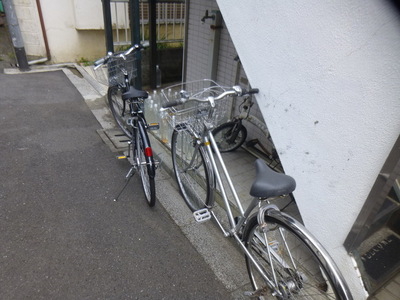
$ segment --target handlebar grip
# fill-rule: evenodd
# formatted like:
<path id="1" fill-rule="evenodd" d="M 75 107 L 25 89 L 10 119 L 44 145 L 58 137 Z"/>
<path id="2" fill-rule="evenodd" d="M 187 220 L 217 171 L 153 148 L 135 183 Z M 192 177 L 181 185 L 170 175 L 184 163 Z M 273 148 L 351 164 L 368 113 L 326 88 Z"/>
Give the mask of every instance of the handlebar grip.
<path id="1" fill-rule="evenodd" d="M 233 86 L 232 90 L 236 96 L 240 96 L 239 97 L 247 95 L 255 94 L 259 92 L 259 89 L 257 88 L 253 88 L 248 91 L 240 86 L 238 85 L 234 86 Z"/>
<path id="2" fill-rule="evenodd" d="M 185 99 L 177 99 L 177 100 L 166 103 L 161 106 L 164 108 L 168 108 L 179 105 L 183 104 L 185 101 L 186 103 Z"/>
<path id="3" fill-rule="evenodd" d="M 240 96 L 250 95 L 255 94 L 259 92 L 259 89 L 257 88 L 253 88 L 247 91 L 246 89 L 242 89 L 242 92 Z"/>
<path id="4" fill-rule="evenodd" d="M 255 94 L 259 92 L 259 89 L 257 88 L 253 88 L 249 90 L 248 93 L 249 94 Z"/>
<path id="5" fill-rule="evenodd" d="M 104 56 L 103 58 L 101 58 L 97 60 L 94 62 L 94 66 L 99 66 L 105 63 L 106 59 Z"/>

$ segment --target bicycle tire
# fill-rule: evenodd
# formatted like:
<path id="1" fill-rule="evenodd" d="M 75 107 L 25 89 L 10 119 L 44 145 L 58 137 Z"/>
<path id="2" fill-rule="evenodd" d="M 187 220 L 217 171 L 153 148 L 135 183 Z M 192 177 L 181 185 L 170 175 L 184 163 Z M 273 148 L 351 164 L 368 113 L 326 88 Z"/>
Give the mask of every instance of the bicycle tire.
<path id="1" fill-rule="evenodd" d="M 215 181 L 212 172 L 208 155 L 203 147 L 199 146 L 196 147 L 196 140 L 195 138 L 184 125 L 179 125 L 174 130 L 171 141 L 171 149 L 172 159 L 175 176 L 177 182 L 182 196 L 188 207 L 193 211 L 195 211 L 212 205 L 214 201 L 214 193 Z M 192 160 L 193 157 L 193 166 L 188 169 L 187 168 Z"/>
<path id="2" fill-rule="evenodd" d="M 108 88 L 107 96 L 109 107 L 116 122 L 118 126 L 123 132 L 126 135 L 130 138 L 132 138 L 132 134 L 130 128 L 127 124 L 127 120 L 129 116 L 129 107 L 125 107 L 125 111 L 123 110 L 124 104 L 124 100 L 122 100 L 122 93 L 121 89 L 117 86 L 112 86 Z"/>
<path id="3" fill-rule="evenodd" d="M 135 149 L 136 149 L 135 157 L 138 171 L 141 181 L 146 200 L 149 206 L 152 207 L 155 205 L 156 201 L 155 176 L 155 167 L 154 160 L 151 149 L 149 140 L 146 132 L 142 124 L 138 124 L 137 136 Z"/>
<path id="4" fill-rule="evenodd" d="M 245 141 L 247 137 L 247 129 L 239 122 L 228 122 L 222 124 L 214 129 L 212 132 L 215 140 L 218 146 L 220 152 L 230 152 L 235 150 L 239 148 Z"/>
<path id="5" fill-rule="evenodd" d="M 267 242 L 266 242 L 257 220 L 257 214 L 250 218 L 246 227 L 243 235 L 246 248 L 247 248 L 268 275 L 273 279 L 272 269 L 274 269 L 279 287 L 279 289 L 283 296 L 273 296 L 272 291 L 261 276 L 248 256 L 246 254 L 246 264 L 250 279 L 254 290 L 264 294 L 257 299 L 294 299 L 332 299 L 351 300 L 352 297 L 346 284 L 342 276 L 333 261 L 322 247 L 302 225 L 289 216 L 279 211 L 273 211 L 265 213 L 265 219 L 266 225 L 265 230 L 267 237 Z M 265 244 L 271 245 L 271 249 L 278 253 L 280 259 L 286 263 L 286 265 L 279 264 L 275 258 L 271 254 L 272 259 L 269 258 Z M 292 264 L 289 254 L 292 256 L 296 264 L 296 269 Z M 286 242 L 290 251 L 285 247 L 283 236 L 285 236 Z M 274 268 L 271 267 L 270 260 L 272 260 Z"/>

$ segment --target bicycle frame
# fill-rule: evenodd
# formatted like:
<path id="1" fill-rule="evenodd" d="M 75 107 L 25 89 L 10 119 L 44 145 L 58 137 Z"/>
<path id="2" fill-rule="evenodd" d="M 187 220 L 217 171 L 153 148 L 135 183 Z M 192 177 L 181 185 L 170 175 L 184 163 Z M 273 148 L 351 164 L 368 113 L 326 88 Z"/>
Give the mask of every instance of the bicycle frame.
<path id="1" fill-rule="evenodd" d="M 278 207 L 272 204 L 262 205 L 262 200 L 254 197 L 249 206 L 244 210 L 240 201 L 218 147 L 212 133 L 212 125 L 205 122 L 203 132 L 201 135 L 197 134 L 194 130 L 190 129 L 191 133 L 197 138 L 196 148 L 201 146 L 206 147 L 207 152 L 212 166 L 211 170 L 220 188 L 227 216 L 228 216 L 230 228 L 227 231 L 212 210 L 210 212 L 222 231 L 225 237 L 234 237 L 243 250 L 246 256 L 249 257 L 260 273 L 268 283 L 270 288 L 278 295 L 280 295 L 277 281 L 274 274 L 274 281 L 266 274 L 247 249 L 240 237 L 240 232 L 256 207 L 259 207 L 259 215 L 263 214 L 269 210 L 274 210 L 279 211 Z M 235 220 L 228 197 L 227 196 L 224 184 L 222 182 L 222 178 L 218 171 L 217 161 L 219 163 L 226 179 L 240 213 L 237 223 Z M 289 265 L 267 244 L 268 255 L 274 257 L 277 262 L 284 266 Z M 195 151 L 188 168 L 193 167 L 192 165 L 195 160 L 196 151 Z M 260 225 L 263 224 L 263 218 L 259 216 L 258 219 Z"/>
<path id="2" fill-rule="evenodd" d="M 214 121 L 215 101 L 231 95 L 243 95 L 239 88 L 234 87 L 229 91 L 225 91 L 216 97 L 212 96 L 205 98 L 183 98 L 171 102 L 166 108 L 178 105 L 189 101 L 206 102 L 210 104 L 208 118 L 196 111 L 193 119 L 183 120 L 174 129 L 173 140 L 181 130 L 188 131 L 190 146 L 194 148 L 194 152 L 185 158 L 186 164 L 183 171 L 181 167 L 176 167 L 176 148 L 172 148 L 175 173 L 181 191 L 197 222 L 204 222 L 213 217 L 226 237 L 233 237 L 245 254 L 248 271 L 255 291 L 244 294 L 254 297 L 269 295 L 281 299 L 287 299 L 303 289 L 303 283 L 307 283 L 309 273 L 314 284 L 310 286 L 317 294 L 328 291 L 329 286 L 324 284 L 328 279 L 332 287 L 329 292 L 334 292 L 338 299 L 352 299 L 351 294 L 339 270 L 328 253 L 318 241 L 306 230 L 302 224 L 280 210 L 276 205 L 270 204 L 270 200 L 283 197 L 280 193 L 290 193 L 294 188 L 294 180 L 288 176 L 276 175 L 275 179 L 271 178 L 272 182 L 280 177 L 286 185 L 286 189 L 279 189 L 270 194 L 265 191 L 259 193 L 254 191 L 250 193 L 256 195 L 245 210 L 242 205 L 213 135 Z M 213 210 L 213 203 L 209 197 L 210 188 L 207 189 L 207 195 L 198 208 L 194 208 L 187 198 L 186 189 L 183 185 L 179 173 L 191 170 L 196 171 L 198 154 L 201 158 L 212 192 L 216 187 L 214 183 L 218 184 L 222 200 L 221 206 L 224 208 L 230 225 L 223 224 Z M 304 262 L 298 259 L 295 251 L 299 248 L 294 242 L 299 241 L 307 256 L 313 258 L 312 266 L 307 266 L 304 270 Z M 256 180 L 264 180 L 267 170 L 260 167 L 260 163 L 257 163 L 257 169 L 260 175 Z M 236 206 L 239 216 L 235 218 L 232 206 Z M 261 284 L 256 283 L 260 277 L 265 281 Z M 308 272 L 309 267 L 314 268 L 312 273 Z M 202 167 L 199 172 L 204 172 Z"/>
<path id="3" fill-rule="evenodd" d="M 126 71 L 123 71 L 124 77 L 124 84 L 120 84 L 118 85 L 120 89 L 124 92 L 128 91 L 130 87 L 129 79 L 128 75 Z M 120 115 L 124 116 L 125 114 L 126 106 L 126 102 L 129 100 L 123 100 L 123 105 L 122 114 Z M 130 107 L 130 113 L 132 116 L 132 107 Z"/>
<path id="4" fill-rule="evenodd" d="M 300 234 L 302 233 L 301 224 L 290 216 L 284 213 L 275 205 L 267 202 L 263 203 L 265 200 L 254 197 L 246 210 L 244 210 L 238 197 L 220 152 L 212 134 L 212 126 L 208 126 L 207 122 L 204 123 L 204 130 L 201 135 L 197 134 L 191 130 L 197 140 L 196 147 L 205 146 L 212 166 L 211 171 L 215 177 L 220 188 L 226 213 L 228 217 L 230 227 L 227 231 L 211 209 L 210 213 L 222 231 L 225 237 L 233 237 L 239 245 L 245 254 L 251 261 L 272 291 L 272 295 L 283 297 L 279 287 L 279 283 L 276 276 L 274 264 L 282 266 L 285 269 L 292 269 L 297 273 L 299 272 L 292 256 L 286 261 L 274 250 L 272 241 L 268 241 L 267 235 L 263 232 L 263 238 L 259 241 L 265 240 L 264 246 L 266 247 L 265 255 L 269 256 L 269 261 L 271 262 L 272 276 L 267 274 L 255 259 L 246 247 L 240 235 L 246 223 L 253 215 L 253 210 L 258 207 L 257 216 L 258 224 L 266 230 L 268 229 L 264 220 L 266 215 L 271 216 L 287 224 L 291 224 L 292 229 Z M 323 267 L 325 271 L 334 270 L 333 273 L 336 278 L 340 278 L 335 267 L 335 264 L 321 244 L 312 235 L 307 235 L 305 240 L 311 250 L 312 249 L 322 257 L 326 263 Z M 226 191 L 221 176 L 218 172 L 221 168 L 235 200 L 238 210 L 239 208 L 240 215 L 236 223 Z M 281 230 L 280 232 L 287 252 L 291 253 Z M 347 295 L 342 294 L 343 299 L 347 299 Z M 194 156 L 191 161 L 191 165 L 195 160 Z M 217 161 L 220 165 L 220 168 L 217 167 Z"/>
<path id="5" fill-rule="evenodd" d="M 132 116 L 128 119 L 128 123 L 133 129 L 132 136 L 132 140 L 135 144 L 134 146 L 137 150 L 138 146 L 138 134 L 142 136 L 143 147 L 144 147 L 147 157 L 153 156 L 151 148 L 149 141 L 146 137 L 146 131 L 147 123 L 145 119 L 142 115 L 142 112 L 140 106 L 140 102 L 138 101 L 127 100 L 123 103 L 128 102 L 129 104 L 130 112 L 130 116 Z M 154 178 L 155 175 L 152 168 L 150 168 L 151 173 L 149 175 Z M 151 165 L 151 159 L 150 162 Z"/>

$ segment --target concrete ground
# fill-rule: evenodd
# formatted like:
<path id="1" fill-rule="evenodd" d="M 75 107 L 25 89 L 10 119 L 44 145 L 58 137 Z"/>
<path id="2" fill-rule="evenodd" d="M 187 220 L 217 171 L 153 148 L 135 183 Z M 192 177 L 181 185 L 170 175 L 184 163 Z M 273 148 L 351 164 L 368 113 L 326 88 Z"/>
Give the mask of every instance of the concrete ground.
<path id="1" fill-rule="evenodd" d="M 164 201 L 162 197 L 160 201 L 172 217 L 199 252 L 205 259 L 219 279 L 230 290 L 236 291 L 232 294 L 233 299 L 243 299 L 243 291 L 250 290 L 250 286 L 245 269 L 242 256 L 236 247 L 228 241 L 223 239 L 220 232 L 217 228 L 216 224 L 210 223 L 200 225 L 194 224 L 189 211 L 184 204 L 182 207 L 182 201 Z M 248 192 L 255 174 L 254 163 L 255 157 L 243 149 L 239 149 L 234 152 L 223 154 L 228 169 L 240 199 L 244 201 L 245 208 L 250 198 Z M 391 300 L 400 299 L 400 273 L 370 298 L 374 300 Z M 169 150 L 164 147 L 158 140 L 153 139 L 152 146 L 163 159 L 163 167 L 172 178 L 173 176 Z M 280 207 L 286 207 L 285 211 L 301 220 L 301 217 L 294 202 L 287 206 L 289 199 L 279 200 L 276 204 Z M 209 256 L 210 249 L 215 249 L 214 253 L 219 253 L 219 255 Z M 90 74 L 90 67 L 80 71 L 84 74 L 87 70 Z M 226 257 L 230 257 L 230 263 L 225 265 Z M 103 120 L 102 124 L 107 128 L 107 120 Z M 168 190 L 176 194 L 176 190 L 172 189 L 168 186 Z M 228 255 L 224 255 L 224 251 L 229 249 Z M 88 75 L 88 80 L 91 81 L 93 77 Z M 101 113 L 96 115 L 101 120 Z M 96 86 L 96 82 L 92 82 L 92 86 Z M 175 197 L 180 198 L 179 193 Z M 170 184 L 175 185 L 172 180 Z M 187 220 L 182 221 L 186 216 Z"/>
<path id="2" fill-rule="evenodd" d="M 4 68 L 9 68 L 15 66 L 16 63 L 15 58 L 14 52 L 11 41 L 9 36 L 8 29 L 5 23 L 5 16 L 1 17 L 0 18 L 4 21 L 0 21 L 0 25 L 2 22 L 3 24 L 0 28 L 0 71 L 1 73 Z"/>
<path id="3" fill-rule="evenodd" d="M 205 261 L 212 271 L 212 275 L 207 275 L 206 277 L 214 278 L 214 273 L 218 281 L 222 283 L 228 291 L 227 298 L 234 299 L 243 299 L 243 290 L 248 290 L 249 286 L 244 264 L 244 259 L 238 250 L 229 240 L 223 239 L 215 225 L 211 222 L 199 225 L 194 222 L 188 210 L 181 199 L 174 181 L 171 177 L 168 152 L 158 141 L 153 139 L 153 146 L 158 152 L 164 160 L 164 168 L 158 172 L 157 189 L 159 199 L 155 210 L 164 209 L 158 204 L 162 205 L 194 247 L 196 255 L 198 252 L 202 257 L 201 261 Z M 76 272 L 72 272 L 63 277 L 57 278 L 60 287 L 50 278 L 54 273 L 48 271 L 58 267 L 55 260 L 51 261 L 46 261 L 50 255 L 56 257 L 62 252 L 55 252 L 51 253 L 50 248 L 45 251 L 46 254 L 39 256 L 38 261 L 30 265 L 30 269 L 26 269 L 27 266 L 25 257 L 33 257 L 39 252 L 44 250 L 40 246 L 36 246 L 37 248 L 31 251 L 30 255 L 24 254 L 20 256 L 16 255 L 12 258 L 24 261 L 19 266 L 16 264 L 7 264 L 8 255 L 4 255 L 0 265 L 1 269 L 6 268 L 6 272 L 0 273 L 0 294 L 9 296 L 9 299 L 18 299 L 31 298 L 32 294 L 39 298 L 48 298 L 44 291 L 52 291 L 51 298 L 63 298 L 70 293 L 71 284 L 76 284 L 77 279 L 71 280 L 71 278 L 76 276 Z M 90 76 L 82 78 L 86 71 L 77 72 L 75 64 L 70 64 L 68 68 L 64 68 L 63 71 L 78 90 L 93 114 L 101 125 L 96 131 L 104 138 L 104 131 L 112 130 L 115 126 L 106 106 L 104 99 L 100 97 L 105 93 L 104 87 L 98 85 Z M 78 285 L 77 290 L 72 293 L 72 299 L 76 296 L 87 295 L 87 299 L 98 298 L 106 298 L 109 296 L 112 298 L 117 295 L 123 298 L 149 299 L 158 294 L 161 290 L 155 290 L 156 294 L 137 294 L 137 289 L 133 294 L 127 295 L 133 291 L 122 286 L 120 281 L 125 281 L 117 267 L 113 266 L 108 271 L 109 275 L 96 275 L 98 280 L 90 280 L 87 288 Z M 228 160 L 241 161 L 237 165 L 241 166 L 240 171 L 237 175 L 238 179 L 239 192 L 242 196 L 247 194 L 247 188 L 252 179 L 248 176 L 242 177 L 239 175 L 243 172 L 243 166 L 246 166 L 245 174 L 251 174 L 253 171 L 251 161 L 255 159 L 243 150 L 227 157 Z M 0 76 L 4 68 L 15 67 L 15 60 L 12 47 L 5 27 L 0 27 Z M 400 286 L 399 275 L 377 294 L 372 298 L 377 300 L 398 299 L 398 293 L 396 292 Z M 9 205 L 9 212 L 14 210 L 19 211 L 24 211 L 26 203 L 17 201 L 11 204 L 3 204 L 5 181 L 2 180 L 0 195 L 0 207 L 1 211 Z M 197 291 L 195 287 L 191 287 L 196 290 L 193 294 L 182 289 L 182 294 L 177 293 L 173 289 L 171 294 L 165 294 L 165 299 L 174 299 L 174 295 L 185 295 L 189 299 L 203 299 L 209 294 L 203 294 L 205 288 L 201 288 Z M 2 218 L 6 216 L 7 222 L 0 224 L 5 230 L 5 239 L 9 238 L 11 234 L 19 232 L 19 229 L 9 229 L 9 224 L 14 222 L 7 216 L 7 212 L 2 211 L 0 214 Z M 112 232 L 118 231 L 119 234 L 126 234 L 129 236 L 131 222 L 126 224 L 119 220 L 118 225 L 111 225 Z M 107 295 L 104 291 L 112 285 L 108 283 L 103 286 L 104 282 L 108 280 L 118 282 L 120 291 L 113 294 Z M 25 221 L 21 224 L 16 221 L 20 229 L 25 225 L 30 228 L 29 235 L 32 236 L 40 234 L 42 232 L 35 230 L 40 227 L 36 225 L 31 229 L 28 220 L 30 219 L 29 213 Z M 3 246 L 3 242 L 0 240 L 0 250 L 2 251 L 8 247 L 8 252 L 12 251 L 14 247 L 18 247 L 25 244 L 17 243 L 10 246 Z M 35 177 L 37 172 L 37 166 L 41 166 L 42 160 L 39 160 L 30 170 L 29 177 Z M 46 266 L 47 272 L 51 275 L 44 275 L 48 282 L 44 287 L 44 281 L 39 277 L 43 273 L 42 266 Z M 125 213 L 124 222 L 128 217 L 126 203 L 122 208 L 116 209 L 116 213 L 120 212 Z M 17 194 L 28 194 L 31 190 L 22 189 L 23 184 L 20 191 L 17 187 Z M 29 208 L 42 207 L 46 204 L 38 203 L 33 203 Z M 109 150 L 115 151 L 119 151 L 112 143 L 108 143 Z M 92 287 L 96 285 L 101 285 L 99 293 L 94 292 Z M 129 259 L 132 257 L 126 252 L 123 257 L 119 257 L 120 260 L 125 259 Z M 118 174 L 114 188 L 120 183 L 121 174 Z M 51 69 L 54 67 L 48 66 L 43 68 L 37 67 L 33 69 L 46 70 Z M 16 277 L 18 272 L 29 271 L 24 276 Z M 150 281 L 143 282 L 145 287 L 143 291 L 149 288 Z M 130 203 L 132 212 L 136 210 L 136 204 Z M 0 100 L 4 94 L 3 91 L 5 87 L 0 89 Z M 1 167 L 2 172 L 1 177 L 4 178 L 4 163 Z M 11 162 L 6 168 L 11 170 L 14 166 Z M 110 197 L 116 196 L 115 190 L 112 193 L 108 191 Z M 123 199 L 129 195 L 129 189 L 123 195 Z M 102 214 L 101 208 L 97 208 L 97 214 Z M 16 179 L 8 175 L 7 178 L 12 181 Z M 69 256 L 64 255 L 63 260 L 69 260 Z M 4 129 L 3 123 L 1 123 L 0 132 Z M 17 152 L 21 151 L 26 152 L 22 146 Z M 21 235 L 21 239 L 25 239 L 24 235 L 27 231 L 25 229 L 25 233 Z M 74 265 L 80 264 L 82 261 L 77 260 Z M 73 222 L 78 217 L 75 217 L 68 221 Z M 91 272 L 87 271 L 85 276 L 90 276 Z M 69 284 L 62 281 L 66 279 L 69 279 Z M 141 206 L 145 206 L 143 201 L 139 201 Z M 39 270 L 34 270 L 35 266 L 40 266 Z M 3 77 L 0 77 L 0 86 L 3 81 Z M 85 164 L 88 160 L 83 160 L 81 164 Z M 112 220 L 106 220 L 108 226 Z M 28 244 L 26 244 L 25 251 L 29 249 Z M 88 256 L 83 255 L 81 259 L 88 258 Z M 89 255 L 89 260 L 85 267 L 92 260 Z M 40 259 L 42 264 L 40 265 L 36 264 Z M 113 265 L 113 259 L 107 263 Z M 226 296 L 217 296 L 222 300 Z M 33 209 L 31 215 L 37 214 Z M 41 226 L 43 230 L 49 227 Z M 22 253 L 20 249 L 15 253 Z M 209 284 L 203 282 L 208 288 Z M 21 289 L 20 293 L 14 291 Z M 162 196 L 160 196 L 160 191 L 163 191 Z M 44 217 L 39 212 L 39 217 Z M 96 259 L 101 259 L 98 254 Z M 232 170 L 234 174 L 238 170 Z M 104 217 L 110 217 L 110 213 Z M 169 244 L 172 248 L 174 243 Z M 63 148 L 67 145 L 61 144 Z M 43 245 L 45 248 L 49 243 Z M 181 271 L 174 268 L 176 272 Z M 92 176 L 87 172 L 88 177 Z M 4 112 L 3 107 L 0 112 Z M 45 215 L 43 220 L 47 220 Z M 111 236 L 108 231 L 107 236 Z M 80 274 L 77 278 L 82 278 Z M 49 242 L 55 242 L 50 239 Z M 9 275 L 15 273 L 12 277 Z M 9 235 L 8 229 L 11 230 Z M 8 275 L 10 278 L 5 279 Z M 25 219 L 22 215 L 21 219 Z M 52 226 L 49 222 L 48 226 Z M 36 290 L 33 286 L 37 286 Z M 7 245 L 8 240 L 4 245 Z M 31 291 L 36 291 L 35 294 Z M 118 274 L 116 277 L 114 273 Z"/>
<path id="4" fill-rule="evenodd" d="M 229 290 L 222 284 L 201 255 L 185 236 L 160 203 L 150 209 L 145 201 L 137 176 L 133 178 L 118 202 L 112 201 L 124 182 L 124 176 L 129 168 L 129 162 L 116 160 L 115 155 L 97 133 L 101 126 L 76 88 L 62 71 L 9 75 L 0 74 L 0 168 L 1 172 L 0 189 L 0 294 L 2 299 L 236 299 L 235 290 Z M 177 196 L 169 193 L 171 185 L 167 176 L 160 171 L 157 178 L 157 191 L 167 201 L 176 201 Z M 209 256 L 217 255 L 209 249 Z"/>
<path id="5" fill-rule="evenodd" d="M 213 223 L 197 225 L 181 198 L 166 166 L 157 171 L 157 187 L 158 201 L 153 209 L 148 208 L 141 194 L 137 179 L 133 178 L 117 204 L 111 201 L 122 187 L 129 164 L 115 159 L 117 149 L 101 140 L 104 130 L 113 130 L 115 126 L 104 99 L 105 89 L 89 76 L 83 77 L 73 63 L 61 69 L 57 66 L 32 66 L 32 72 L 16 75 L 3 75 L 3 71 L 18 73 L 12 45 L 4 25 L 0 30 L 0 151 L 1 156 L 0 225 L 3 233 L 0 237 L 0 268 L 0 295 L 6 299 L 116 299 L 242 299 L 244 290 L 248 290 L 248 280 L 243 257 L 230 241 L 223 238 Z M 159 154 L 166 150 L 154 140 L 153 144 Z M 164 164 L 169 160 L 164 154 Z"/>

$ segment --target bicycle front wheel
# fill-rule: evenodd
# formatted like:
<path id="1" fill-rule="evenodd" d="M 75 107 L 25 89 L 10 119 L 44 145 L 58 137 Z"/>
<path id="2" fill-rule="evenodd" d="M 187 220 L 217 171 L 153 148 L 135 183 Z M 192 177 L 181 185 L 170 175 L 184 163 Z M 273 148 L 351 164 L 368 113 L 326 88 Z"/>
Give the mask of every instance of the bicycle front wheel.
<path id="1" fill-rule="evenodd" d="M 149 142 L 144 128 L 141 128 L 143 132 L 137 131 L 136 147 L 136 155 L 135 155 L 137 167 L 140 176 L 143 189 L 145 196 L 149 206 L 152 207 L 154 206 L 156 201 L 155 178 L 155 165 L 154 160 Z M 139 129 L 143 126 L 139 125 Z"/>
<path id="2" fill-rule="evenodd" d="M 108 101 L 109 106 L 113 116 L 118 126 L 123 132 L 126 135 L 130 138 L 133 136 L 128 125 L 127 124 L 127 120 L 129 116 L 129 108 L 126 104 L 122 98 L 122 94 L 121 89 L 117 86 L 109 87 L 107 95 Z"/>
<path id="3" fill-rule="evenodd" d="M 240 147 L 245 141 L 247 136 L 247 129 L 239 122 L 230 122 L 222 124 L 213 130 L 213 135 L 216 142 L 221 153 L 222 152 L 228 152 L 233 151 Z"/>
<path id="4" fill-rule="evenodd" d="M 175 176 L 181 193 L 186 203 L 191 210 L 195 211 L 212 205 L 214 200 L 213 196 L 213 192 L 215 185 L 215 181 L 211 169 L 208 155 L 205 151 L 205 149 L 196 143 L 196 139 L 184 125 L 178 125 L 174 131 L 172 137 L 171 145 L 172 159 Z"/>
<path id="5" fill-rule="evenodd" d="M 250 219 L 244 233 L 244 239 L 247 249 L 282 295 L 273 295 L 273 289 L 261 275 L 250 258 L 246 256 L 247 269 L 256 295 L 261 299 L 339 299 L 343 300 L 352 298 L 348 289 L 336 266 L 323 248 L 308 232 L 301 224 L 277 210 L 276 217 L 265 214 L 265 226 L 259 226 L 256 215 Z M 295 227 L 286 221 L 294 221 Z M 299 230 L 297 225 L 301 226 Z"/>

